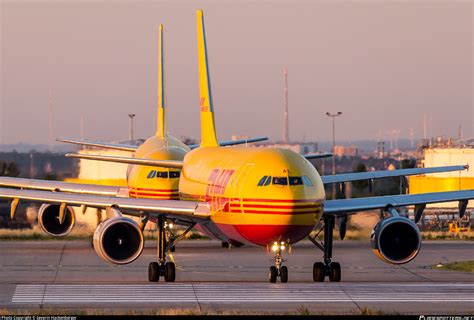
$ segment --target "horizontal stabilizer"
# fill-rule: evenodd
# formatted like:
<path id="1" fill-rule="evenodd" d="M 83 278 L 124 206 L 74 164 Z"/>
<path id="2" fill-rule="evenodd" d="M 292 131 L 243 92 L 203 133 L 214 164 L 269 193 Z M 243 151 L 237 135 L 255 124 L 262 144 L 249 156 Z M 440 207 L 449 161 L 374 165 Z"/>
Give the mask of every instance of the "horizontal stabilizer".
<path id="1" fill-rule="evenodd" d="M 319 153 L 315 154 L 306 154 L 302 156 L 304 157 L 309 160 L 309 159 L 313 159 L 328 158 L 333 156 L 333 154 L 331 153 Z"/>
<path id="2" fill-rule="evenodd" d="M 84 140 L 76 140 L 59 138 L 55 140 L 61 142 L 85 146 L 97 147 L 107 149 L 119 150 L 124 151 L 128 151 L 133 152 L 137 150 L 139 146 L 124 144 L 117 144 L 105 142 L 98 141 Z"/>
<path id="3" fill-rule="evenodd" d="M 244 144 L 257 142 L 264 141 L 268 140 L 269 138 L 265 136 L 259 136 L 261 137 L 257 137 L 245 139 L 231 140 L 227 141 L 223 141 L 219 142 L 219 146 L 228 146 L 239 145 Z M 197 144 L 192 144 L 194 145 L 190 145 L 188 146 L 192 149 L 194 149 L 200 146 Z"/>
<path id="4" fill-rule="evenodd" d="M 91 160 L 103 161 L 120 163 L 140 165 L 157 167 L 178 168 L 182 168 L 184 162 L 175 160 L 159 160 L 139 158 L 128 157 L 108 156 L 97 155 L 79 154 L 70 153 L 65 155 L 66 157 L 73 158 L 77 158 Z"/>
<path id="5" fill-rule="evenodd" d="M 446 172 L 459 171 L 467 170 L 469 167 L 466 165 L 460 165 L 456 166 L 448 166 L 425 168 L 413 168 L 409 169 L 389 170 L 366 172 L 360 172 L 330 175 L 323 176 L 321 177 L 324 184 L 333 183 L 338 183 L 354 181 L 361 180 L 367 180 L 383 178 L 427 174 Z"/>

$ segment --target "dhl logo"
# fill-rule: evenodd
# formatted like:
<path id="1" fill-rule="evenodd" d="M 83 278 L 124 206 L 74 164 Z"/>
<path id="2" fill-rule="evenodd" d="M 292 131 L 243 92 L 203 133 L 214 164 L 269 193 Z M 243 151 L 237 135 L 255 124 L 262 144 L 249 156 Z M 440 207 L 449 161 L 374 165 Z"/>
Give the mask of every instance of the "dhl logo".
<path id="1" fill-rule="evenodd" d="M 208 184 L 206 190 L 206 198 L 211 198 L 211 210 L 215 211 L 220 209 L 228 204 L 228 199 L 224 199 L 221 195 L 223 195 L 232 175 L 236 170 L 228 170 L 214 169 L 211 173 L 208 179 Z"/>
<path id="2" fill-rule="evenodd" d="M 206 191 L 206 196 L 220 195 L 224 194 L 227 185 L 229 181 L 235 170 L 229 170 L 213 169 L 208 179 L 208 183 Z"/>
<path id="3" fill-rule="evenodd" d="M 205 101 L 205 97 L 201 97 L 200 102 L 200 108 L 201 112 L 205 112 L 209 111 L 209 106 L 206 106 L 204 105 Z"/>

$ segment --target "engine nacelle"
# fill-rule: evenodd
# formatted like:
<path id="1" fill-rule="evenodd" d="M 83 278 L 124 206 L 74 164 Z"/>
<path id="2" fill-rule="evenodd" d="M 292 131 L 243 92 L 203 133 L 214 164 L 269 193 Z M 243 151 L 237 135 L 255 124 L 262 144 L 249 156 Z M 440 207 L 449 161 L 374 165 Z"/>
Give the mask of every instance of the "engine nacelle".
<path id="1" fill-rule="evenodd" d="M 371 236 L 371 245 L 373 250 L 378 257 L 384 261 L 393 264 L 403 264 L 408 262 L 415 258 L 419 251 L 421 246 L 421 234 L 416 224 L 407 218 L 401 217 L 390 217 L 379 222 L 375 227 Z"/>
<path id="2" fill-rule="evenodd" d="M 109 263 L 121 265 L 131 263 L 139 257 L 144 247 L 144 238 L 143 233 L 138 224 L 132 219 L 121 216 L 117 216 L 106 220 L 98 225 L 94 233 L 93 242 L 96 253 L 103 259 Z"/>
<path id="3" fill-rule="evenodd" d="M 65 210 L 65 215 L 64 222 L 61 224 L 59 221 L 59 217 L 60 205 L 52 204 L 42 204 L 38 212 L 38 222 L 44 232 L 51 236 L 60 237 L 69 234 L 74 226 L 75 222 L 75 215 L 72 207 L 67 206 Z"/>

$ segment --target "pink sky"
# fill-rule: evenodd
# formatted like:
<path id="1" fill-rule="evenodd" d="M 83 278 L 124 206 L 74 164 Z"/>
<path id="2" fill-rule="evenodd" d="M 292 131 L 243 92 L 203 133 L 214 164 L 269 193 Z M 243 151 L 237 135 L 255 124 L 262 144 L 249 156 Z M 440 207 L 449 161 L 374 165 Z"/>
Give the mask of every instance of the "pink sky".
<path id="1" fill-rule="evenodd" d="M 204 8 L 218 135 L 222 139 L 234 134 L 268 135 L 276 141 L 282 137 L 283 99 L 283 67 L 289 67 L 290 135 L 292 140 L 331 140 L 330 122 L 325 115 L 326 111 L 345 113 L 338 121 L 338 135 L 341 139 L 388 138 L 387 131 L 401 129 L 400 138 L 408 138 L 410 127 L 418 138 L 423 135 L 422 120 L 425 112 L 430 117 L 428 135 L 456 136 L 460 124 L 465 136 L 473 136 L 473 5 L 470 1 L 184 1 L 1 1 L 1 70 L 0 143 L 48 143 L 48 90 L 53 89 L 55 136 L 79 138 L 81 113 L 85 120 L 85 137 L 91 139 L 126 139 L 128 134 L 128 112 L 137 113 L 135 132 L 145 138 L 153 133 L 156 101 L 156 37 L 158 23 L 165 24 L 165 68 L 169 131 L 176 136 L 199 136 L 195 9 Z"/>

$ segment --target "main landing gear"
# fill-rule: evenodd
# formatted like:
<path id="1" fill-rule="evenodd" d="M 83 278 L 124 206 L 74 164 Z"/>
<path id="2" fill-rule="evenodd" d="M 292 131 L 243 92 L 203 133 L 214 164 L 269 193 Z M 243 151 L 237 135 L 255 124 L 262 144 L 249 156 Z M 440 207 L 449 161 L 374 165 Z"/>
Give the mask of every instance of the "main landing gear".
<path id="1" fill-rule="evenodd" d="M 323 251 L 324 255 L 324 261 L 314 263 L 313 268 L 313 280 L 316 282 L 324 282 L 326 276 L 328 276 L 330 282 L 341 282 L 341 265 L 337 262 L 333 262 L 332 259 L 333 231 L 335 223 L 335 217 L 331 216 L 324 216 L 324 227 L 319 230 L 315 237 L 308 237 L 319 249 Z M 321 232 L 324 229 L 324 243 L 322 244 L 318 242 L 317 237 Z"/>
<path id="2" fill-rule="evenodd" d="M 174 282 L 176 278 L 176 267 L 174 262 L 167 261 L 167 253 L 172 250 L 175 246 L 176 242 L 180 240 L 193 228 L 195 224 L 189 225 L 187 229 L 183 233 L 176 237 L 174 236 L 167 240 L 166 233 L 166 223 L 164 219 L 160 217 L 157 221 L 158 236 L 157 239 L 158 262 L 150 262 L 148 269 L 148 277 L 150 282 L 158 282 L 160 277 L 162 276 L 166 282 Z"/>
<path id="3" fill-rule="evenodd" d="M 287 267 L 282 265 L 285 261 L 282 257 L 282 253 L 285 249 L 285 243 L 283 242 L 280 243 L 276 242 L 272 245 L 272 251 L 275 252 L 274 262 L 274 266 L 271 266 L 269 270 L 269 283 L 276 283 L 278 276 L 283 284 L 284 283 L 288 282 L 288 271 Z"/>

